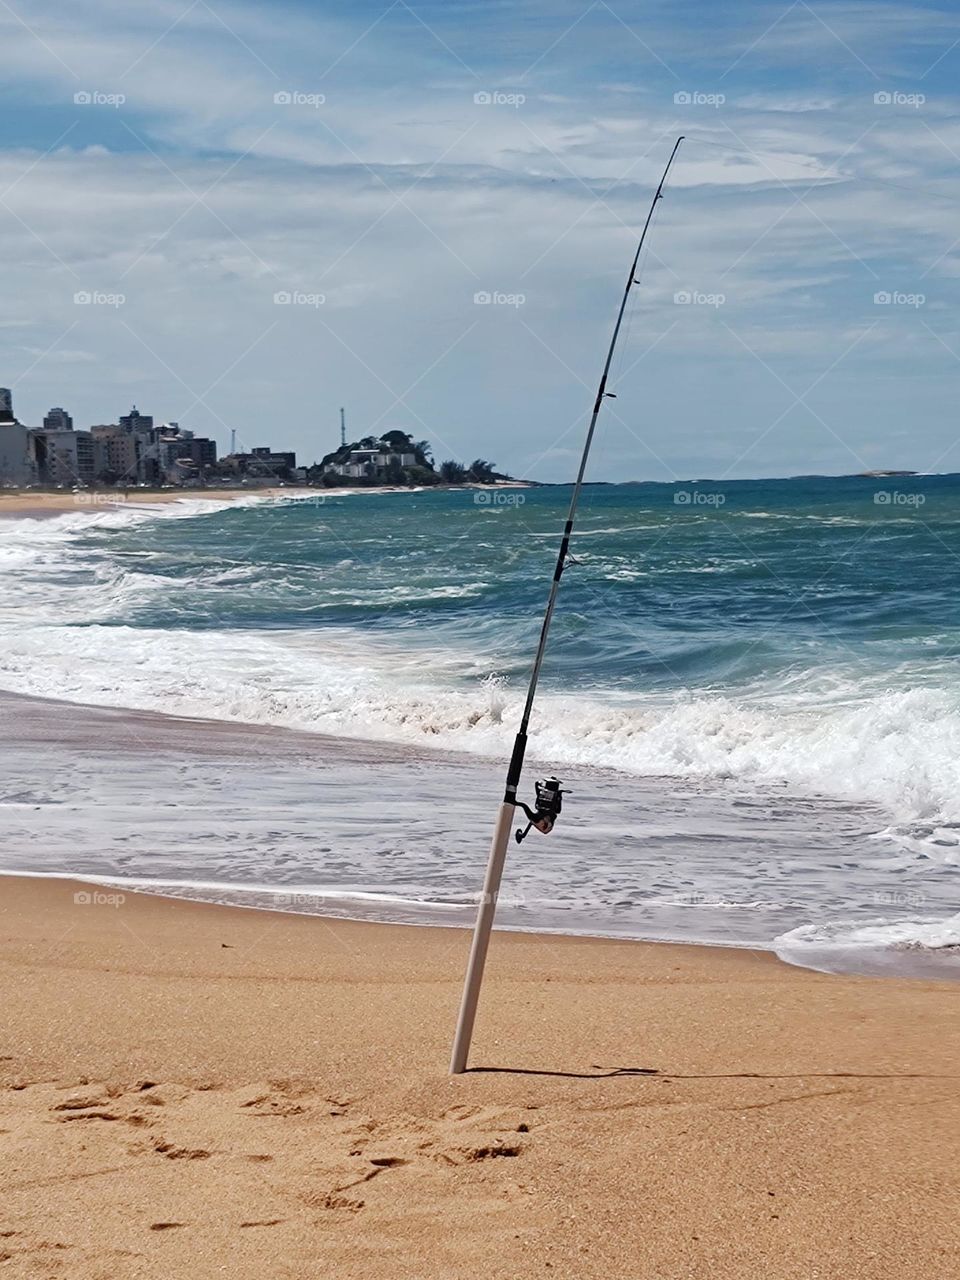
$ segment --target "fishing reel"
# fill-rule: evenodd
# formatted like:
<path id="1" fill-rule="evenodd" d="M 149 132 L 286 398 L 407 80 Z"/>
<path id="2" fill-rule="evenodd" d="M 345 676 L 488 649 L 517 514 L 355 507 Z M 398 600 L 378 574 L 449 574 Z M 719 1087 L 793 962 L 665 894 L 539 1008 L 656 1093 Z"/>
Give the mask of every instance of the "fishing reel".
<path id="1" fill-rule="evenodd" d="M 535 781 L 536 798 L 534 811 L 520 800 L 518 804 L 524 811 L 529 821 L 525 828 L 516 830 L 515 837 L 518 844 L 524 840 L 533 826 L 543 834 L 550 834 L 562 810 L 562 796 L 567 793 L 562 789 L 560 781 L 555 776 Z"/>

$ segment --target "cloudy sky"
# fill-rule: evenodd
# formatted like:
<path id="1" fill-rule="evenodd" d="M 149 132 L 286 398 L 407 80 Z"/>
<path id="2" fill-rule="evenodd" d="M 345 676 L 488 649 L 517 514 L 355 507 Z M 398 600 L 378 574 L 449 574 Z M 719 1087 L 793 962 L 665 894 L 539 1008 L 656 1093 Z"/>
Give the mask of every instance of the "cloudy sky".
<path id="1" fill-rule="evenodd" d="M 867 1 L 711 4 L 692 0 L 449 0 L 289 4 L 227 0 L 0 0 L 0 244 L 4 281 L 0 331 L 0 384 L 13 387 L 18 417 L 35 425 L 52 404 L 68 407 L 79 427 L 114 420 L 131 405 L 219 440 L 292 447 L 308 462 L 336 444 L 341 404 L 353 437 L 397 427 L 433 440 L 438 458 L 486 456 L 515 474 L 556 481 L 571 476 L 627 265 L 656 180 L 679 133 L 686 136 L 652 232 L 591 474 L 600 479 L 846 473 L 884 467 L 960 471 L 958 278 L 960 274 L 960 4 L 928 8 Z"/>

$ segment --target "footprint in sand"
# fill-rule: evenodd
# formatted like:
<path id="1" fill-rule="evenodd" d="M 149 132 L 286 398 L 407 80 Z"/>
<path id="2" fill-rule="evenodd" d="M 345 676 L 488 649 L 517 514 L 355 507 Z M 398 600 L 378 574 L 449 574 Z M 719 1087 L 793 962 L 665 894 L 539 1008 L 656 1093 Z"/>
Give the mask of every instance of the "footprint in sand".
<path id="1" fill-rule="evenodd" d="M 365 1206 L 365 1202 L 361 1200 L 356 1200 L 333 1193 L 309 1193 L 299 1197 L 302 1202 L 312 1208 L 321 1208 L 329 1210 L 343 1210 L 353 1213 L 361 1211 Z"/>
<path id="2" fill-rule="evenodd" d="M 263 1094 L 240 1103 L 241 1108 L 252 1109 L 252 1114 L 261 1117 L 288 1117 L 302 1114 L 308 1109 L 300 1104 L 285 1098 L 278 1098 L 269 1094 Z"/>
<path id="3" fill-rule="evenodd" d="M 153 1150 L 169 1159 L 207 1159 L 213 1154 L 205 1149 L 192 1149 L 174 1146 L 172 1143 L 157 1139 L 152 1143 Z"/>
<path id="4" fill-rule="evenodd" d="M 101 1110 L 89 1110 L 85 1111 L 71 1111 L 57 1117 L 60 1122 L 75 1121 L 98 1120 L 109 1121 L 117 1121 L 123 1118 L 119 1115 L 112 1112 Z"/>
<path id="5" fill-rule="evenodd" d="M 55 1112 L 64 1112 L 86 1110 L 107 1105 L 111 1100 L 109 1096 L 101 1094 L 76 1095 L 54 1105 L 49 1109 Z"/>
<path id="6" fill-rule="evenodd" d="M 523 1148 L 517 1145 L 498 1142 L 476 1146 L 465 1146 L 442 1152 L 438 1152 L 434 1158 L 451 1165 L 458 1165 L 490 1159 L 519 1157 L 523 1152 Z"/>

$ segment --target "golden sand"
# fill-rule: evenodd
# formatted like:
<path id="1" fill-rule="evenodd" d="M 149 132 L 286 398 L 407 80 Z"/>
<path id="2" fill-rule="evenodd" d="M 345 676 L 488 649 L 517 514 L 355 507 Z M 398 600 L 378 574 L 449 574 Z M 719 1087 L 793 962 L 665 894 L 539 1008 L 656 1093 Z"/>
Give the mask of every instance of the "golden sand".
<path id="1" fill-rule="evenodd" d="M 581 1277 L 669 1280 L 944 1280 L 960 1274 L 957 986 L 945 983 L 833 977 L 786 967 L 764 953 L 500 933 L 493 939 L 470 1073 L 451 1079 L 445 1070 L 469 939 L 466 931 L 360 924 L 127 895 L 122 902 L 74 900 L 94 888 L 65 881 L 0 878 L 0 1100 L 0 1276 L 79 1280 L 329 1278 L 338 1280 Z"/>
<path id="2" fill-rule="evenodd" d="M 8 491 L 0 490 L 0 516 L 34 517 L 122 509 L 127 506 L 151 505 L 186 500 L 234 501 L 243 498 L 255 497 L 268 498 L 306 496 L 313 494 L 328 494 L 339 491 L 306 489 L 301 487 L 283 487 L 267 488 L 247 487 L 231 489 L 185 489 L 153 490 L 81 491 L 75 492 Z"/>

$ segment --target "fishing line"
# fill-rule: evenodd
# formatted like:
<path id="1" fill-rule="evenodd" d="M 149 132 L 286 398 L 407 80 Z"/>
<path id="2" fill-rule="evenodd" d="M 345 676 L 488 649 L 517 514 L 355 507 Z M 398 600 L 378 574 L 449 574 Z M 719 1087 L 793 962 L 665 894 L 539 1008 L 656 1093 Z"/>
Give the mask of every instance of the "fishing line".
<path id="1" fill-rule="evenodd" d="M 650 259 L 650 247 L 645 245 L 639 259 L 634 281 L 635 290 L 632 290 L 627 309 L 623 331 L 611 375 L 611 385 L 618 386 L 624 374 L 628 358 L 633 359 L 630 344 L 631 333 L 634 321 L 639 312 L 641 304 L 640 293 L 643 286 Z M 606 433 L 600 436 L 597 448 L 597 464 L 601 464 L 608 458 L 610 442 Z M 651 231 L 658 223 L 660 200 L 655 203 L 650 226 Z M 669 188 L 669 173 L 662 189 L 665 193 Z M 621 432 L 630 429 L 621 421 L 619 425 Z"/>
<path id="2" fill-rule="evenodd" d="M 625 363 L 630 352 L 630 338 L 632 326 L 640 306 L 639 292 L 644 282 L 644 276 L 649 262 L 650 250 L 647 246 L 639 259 L 634 281 L 637 290 L 632 290 L 627 309 L 623 333 L 616 358 L 611 380 L 614 383 L 618 382 L 623 372 Z M 655 226 L 658 219 L 660 200 L 655 204 L 650 226 L 651 231 Z M 664 193 L 669 187 L 669 177 L 663 187 Z M 603 438 L 600 446 L 604 445 Z"/>

